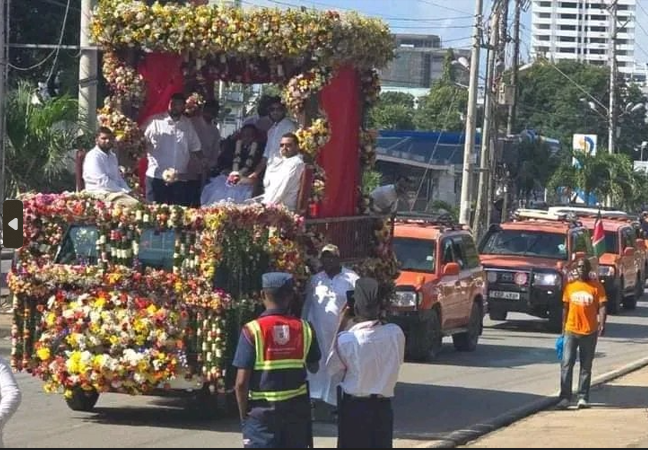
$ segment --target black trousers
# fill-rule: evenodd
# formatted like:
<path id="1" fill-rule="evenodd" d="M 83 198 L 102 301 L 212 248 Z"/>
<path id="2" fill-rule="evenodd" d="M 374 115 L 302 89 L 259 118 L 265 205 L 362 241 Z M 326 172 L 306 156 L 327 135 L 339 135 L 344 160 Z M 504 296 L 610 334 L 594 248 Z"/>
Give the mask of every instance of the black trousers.
<path id="1" fill-rule="evenodd" d="M 308 448 L 311 441 L 312 427 L 310 412 L 310 403 L 308 397 L 289 400 L 285 402 L 278 402 L 270 408 L 257 407 L 253 406 L 250 412 L 242 424 L 243 444 L 244 448 Z"/>
<path id="2" fill-rule="evenodd" d="M 344 394 L 338 408 L 338 448 L 393 448 L 393 413 L 391 399 L 376 397 L 362 398 L 354 397 Z"/>
<path id="3" fill-rule="evenodd" d="M 152 203 L 187 206 L 186 181 L 178 181 L 169 185 L 168 185 L 161 179 L 149 177 L 147 175 L 146 180 L 146 200 Z"/>

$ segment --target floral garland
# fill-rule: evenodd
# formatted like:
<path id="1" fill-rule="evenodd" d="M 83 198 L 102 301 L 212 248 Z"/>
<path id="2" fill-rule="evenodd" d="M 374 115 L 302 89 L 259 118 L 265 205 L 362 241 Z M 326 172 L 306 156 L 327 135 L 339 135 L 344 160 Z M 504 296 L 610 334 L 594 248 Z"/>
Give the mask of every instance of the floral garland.
<path id="1" fill-rule="evenodd" d="M 299 128 L 295 133 L 298 139 L 301 152 L 307 155 L 314 160 L 316 159 L 321 149 L 327 144 L 330 139 L 330 131 L 328 121 L 324 118 L 318 118 L 312 122 L 311 126 L 304 128 Z"/>
<path id="2" fill-rule="evenodd" d="M 367 109 L 375 105 L 379 99 L 381 88 L 380 80 L 378 72 L 376 69 L 372 69 L 363 72 L 361 76 L 361 88 L 364 98 L 365 108 Z"/>
<path id="3" fill-rule="evenodd" d="M 283 92 L 283 100 L 289 110 L 296 116 L 303 112 L 305 108 L 305 104 L 307 99 L 317 94 L 325 86 L 329 83 L 333 75 L 333 70 L 322 67 L 309 70 L 305 73 L 294 76 L 288 83 Z"/>
<path id="4" fill-rule="evenodd" d="M 376 160 L 377 130 L 367 130 L 361 127 L 360 130 L 360 162 L 363 170 L 371 170 L 375 166 Z"/>
<path id="5" fill-rule="evenodd" d="M 145 139 L 143 131 L 137 124 L 137 123 L 123 114 L 117 101 L 117 97 L 107 98 L 103 107 L 98 112 L 98 121 L 100 125 L 110 128 L 114 132 L 117 149 L 128 154 L 132 161 L 135 161 L 143 152 L 145 148 Z M 140 99 L 135 101 L 142 101 Z"/>
<path id="6" fill-rule="evenodd" d="M 186 98 L 185 103 L 185 114 L 189 116 L 195 115 L 205 103 L 205 99 L 201 94 L 194 92 Z"/>
<path id="7" fill-rule="evenodd" d="M 108 85 L 113 94 L 124 100 L 128 101 L 131 106 L 138 109 L 144 103 L 146 95 L 146 84 L 144 79 L 134 68 L 127 65 L 121 61 L 115 53 L 108 51 L 103 56 L 103 71 Z"/>
<path id="8" fill-rule="evenodd" d="M 293 9 L 283 10 L 266 8 L 244 9 L 223 6 L 163 5 L 156 3 L 148 7 L 144 1 L 120 0 L 102 0 L 96 9 L 91 26 L 91 34 L 96 43 L 106 49 L 137 47 L 154 51 L 182 54 L 189 49 L 200 58 L 216 55 L 240 54 L 244 58 L 264 58 L 268 60 L 282 61 L 288 58 L 312 60 L 317 66 L 332 67 L 348 62 L 358 67 L 382 67 L 394 57 L 394 43 L 387 24 L 377 19 L 362 17 L 356 13 L 340 14 L 334 11 L 325 11 Z"/>
<path id="9" fill-rule="evenodd" d="M 240 164 L 243 163 L 242 156 L 242 141 L 240 138 L 236 143 L 233 162 L 232 172 L 239 172 L 241 175 L 246 176 L 252 172 L 254 168 L 255 157 L 258 151 L 258 142 L 253 142 L 251 143 L 249 152 L 245 161 L 242 169 Z"/>

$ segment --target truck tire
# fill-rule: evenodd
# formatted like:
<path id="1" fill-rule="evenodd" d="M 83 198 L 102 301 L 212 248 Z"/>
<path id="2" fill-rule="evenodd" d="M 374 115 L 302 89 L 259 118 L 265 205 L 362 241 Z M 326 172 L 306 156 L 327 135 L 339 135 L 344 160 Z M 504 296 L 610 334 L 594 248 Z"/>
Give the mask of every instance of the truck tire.
<path id="1" fill-rule="evenodd" d="M 466 332 L 455 334 L 452 337 L 454 346 L 457 351 L 471 352 L 476 350 L 481 330 L 482 314 L 482 309 L 480 304 L 475 301 L 472 306 L 469 320 L 468 329 Z"/>
<path id="2" fill-rule="evenodd" d="M 624 309 L 631 310 L 636 309 L 636 305 L 638 300 L 643 294 L 643 286 L 641 283 L 641 277 L 638 273 L 637 278 L 637 282 L 634 293 L 631 297 L 626 297 L 623 301 L 623 305 Z"/>
<path id="3" fill-rule="evenodd" d="M 439 314 L 437 310 L 433 310 L 428 319 L 420 322 L 410 330 L 406 343 L 406 352 L 410 360 L 425 362 L 432 360 L 440 353 L 442 346 L 442 337 L 441 322 Z"/>
<path id="4" fill-rule="evenodd" d="M 236 400 L 233 392 L 225 393 L 212 392 L 208 384 L 205 384 L 201 390 L 195 392 L 193 396 L 189 399 L 188 411 L 190 415 L 198 419 L 210 419 L 233 416 L 234 412 L 238 412 L 236 405 Z"/>
<path id="5" fill-rule="evenodd" d="M 621 282 L 616 285 L 613 290 L 611 295 L 608 299 L 607 306 L 607 312 L 613 315 L 618 314 L 620 308 L 623 301 L 623 283 L 621 279 Z"/>
<path id="6" fill-rule="evenodd" d="M 89 390 L 84 390 L 79 387 L 72 389 L 72 394 L 70 398 L 65 399 L 68 407 L 74 411 L 88 412 L 92 411 L 97 402 L 99 397 L 99 393 L 95 389 Z"/>
<path id="7" fill-rule="evenodd" d="M 563 324 L 563 304 L 551 306 L 548 312 L 548 328 L 550 332 L 557 333 L 561 333 Z"/>

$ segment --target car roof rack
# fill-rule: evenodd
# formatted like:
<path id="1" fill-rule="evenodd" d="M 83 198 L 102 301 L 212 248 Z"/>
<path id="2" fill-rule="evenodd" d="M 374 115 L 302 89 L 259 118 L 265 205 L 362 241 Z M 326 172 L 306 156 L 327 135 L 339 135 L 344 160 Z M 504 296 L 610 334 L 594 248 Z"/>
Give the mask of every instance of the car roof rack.
<path id="1" fill-rule="evenodd" d="M 553 206 L 548 209 L 549 212 L 556 213 L 561 213 L 572 214 L 579 217 L 591 217 L 596 218 L 600 212 L 602 218 L 613 220 L 628 220 L 634 219 L 632 215 L 624 211 L 616 210 L 607 210 L 595 208 L 572 206 Z"/>
<path id="2" fill-rule="evenodd" d="M 446 212 L 415 212 L 397 212 L 395 219 L 398 222 L 404 223 L 432 225 L 443 229 L 442 231 L 448 230 L 449 231 L 471 230 L 469 227 L 457 223 L 450 213 Z"/>
<path id="3" fill-rule="evenodd" d="M 535 209 L 521 208 L 512 213 L 515 221 L 532 220 L 547 221 L 564 222 L 569 224 L 570 228 L 577 227 L 582 227 L 582 223 L 577 221 L 577 217 L 573 214 L 565 212 L 559 212 Z"/>

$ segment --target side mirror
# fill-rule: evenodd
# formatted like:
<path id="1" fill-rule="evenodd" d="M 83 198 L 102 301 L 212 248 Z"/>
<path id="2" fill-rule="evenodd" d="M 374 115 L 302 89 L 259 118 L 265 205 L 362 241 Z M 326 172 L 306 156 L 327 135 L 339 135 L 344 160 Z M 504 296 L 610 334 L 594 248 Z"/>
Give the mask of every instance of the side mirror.
<path id="1" fill-rule="evenodd" d="M 623 255 L 628 257 L 633 256 L 634 256 L 635 252 L 635 249 L 631 247 L 626 247 L 624 250 Z"/>
<path id="2" fill-rule="evenodd" d="M 646 249 L 646 243 L 644 239 L 638 239 L 637 238 L 636 243 L 637 248 L 644 250 Z"/>
<path id="3" fill-rule="evenodd" d="M 458 276 L 460 272 L 460 268 L 458 264 L 456 263 L 447 263 L 443 268 L 443 275 L 446 276 Z"/>

